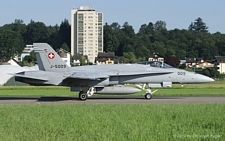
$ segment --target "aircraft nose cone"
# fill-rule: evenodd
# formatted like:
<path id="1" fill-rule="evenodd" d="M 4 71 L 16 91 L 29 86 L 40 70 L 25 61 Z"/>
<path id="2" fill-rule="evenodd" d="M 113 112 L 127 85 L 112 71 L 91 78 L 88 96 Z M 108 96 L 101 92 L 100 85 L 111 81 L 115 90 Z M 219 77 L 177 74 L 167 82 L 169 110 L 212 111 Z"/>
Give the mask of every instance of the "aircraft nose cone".
<path id="1" fill-rule="evenodd" d="M 215 80 L 211 78 L 203 75 L 201 75 L 201 77 L 199 78 L 201 78 L 203 83 L 212 82 Z"/>
<path id="2" fill-rule="evenodd" d="M 214 79 L 210 78 L 209 77 L 209 82 L 211 82 L 216 81 Z"/>

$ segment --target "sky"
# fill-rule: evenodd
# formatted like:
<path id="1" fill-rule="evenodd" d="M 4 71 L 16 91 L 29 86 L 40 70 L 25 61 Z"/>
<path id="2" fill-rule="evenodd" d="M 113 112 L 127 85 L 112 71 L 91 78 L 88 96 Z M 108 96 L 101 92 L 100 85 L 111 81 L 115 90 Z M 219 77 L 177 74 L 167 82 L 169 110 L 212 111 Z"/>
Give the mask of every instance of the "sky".
<path id="1" fill-rule="evenodd" d="M 150 22 L 154 23 L 160 20 L 166 22 L 166 26 L 168 30 L 172 30 L 176 28 L 181 29 L 188 29 L 189 25 L 193 22 L 199 17 L 201 18 L 208 28 L 209 32 L 212 33 L 220 32 L 225 34 L 225 0 L 0 0 L 0 26 L 14 22 L 15 19 L 22 19 L 26 25 L 29 23 L 31 19 L 36 22 L 43 22 L 46 26 L 60 24 L 64 19 L 71 21 L 71 10 L 74 8 L 78 8 L 81 6 L 88 6 L 95 9 L 98 12 L 103 12 L 104 16 L 104 23 L 112 24 L 114 22 L 118 22 L 122 26 L 126 22 L 134 28 L 135 32 L 138 32 L 142 24 L 147 24 Z"/>

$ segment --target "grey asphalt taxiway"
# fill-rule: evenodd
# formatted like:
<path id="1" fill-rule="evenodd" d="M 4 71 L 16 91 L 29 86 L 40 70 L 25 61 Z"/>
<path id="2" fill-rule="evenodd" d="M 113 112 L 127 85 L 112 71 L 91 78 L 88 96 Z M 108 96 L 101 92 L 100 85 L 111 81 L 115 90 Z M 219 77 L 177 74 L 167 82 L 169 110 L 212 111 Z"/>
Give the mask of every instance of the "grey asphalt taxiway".
<path id="1" fill-rule="evenodd" d="M 36 97 L 32 96 L 28 97 L 24 97 L 2 96 L 0 98 L 0 104 L 140 104 L 144 103 L 146 104 L 159 103 L 163 104 L 164 103 L 225 103 L 225 96 L 221 96 L 218 95 L 214 96 L 155 96 L 150 100 L 145 99 L 144 96 L 95 96 L 91 97 L 85 101 L 80 101 L 78 97 L 74 96 L 75 97 L 57 96 L 46 96 Z"/>

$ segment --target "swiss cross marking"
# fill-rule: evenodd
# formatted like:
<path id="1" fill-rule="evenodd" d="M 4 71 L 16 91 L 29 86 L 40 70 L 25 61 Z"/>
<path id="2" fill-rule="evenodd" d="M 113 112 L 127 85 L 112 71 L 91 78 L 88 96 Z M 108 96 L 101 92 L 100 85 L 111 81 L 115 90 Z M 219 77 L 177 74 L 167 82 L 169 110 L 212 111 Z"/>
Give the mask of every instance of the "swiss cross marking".
<path id="1" fill-rule="evenodd" d="M 48 55 L 49 60 L 50 59 L 53 59 L 55 57 L 54 53 L 50 52 Z"/>

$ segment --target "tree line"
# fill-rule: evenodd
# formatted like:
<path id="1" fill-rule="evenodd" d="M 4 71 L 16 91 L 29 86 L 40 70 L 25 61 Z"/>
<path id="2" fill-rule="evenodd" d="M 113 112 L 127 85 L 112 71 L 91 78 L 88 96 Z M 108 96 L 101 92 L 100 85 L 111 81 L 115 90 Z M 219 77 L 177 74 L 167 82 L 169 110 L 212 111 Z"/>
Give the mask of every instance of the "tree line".
<path id="1" fill-rule="evenodd" d="M 185 57 L 201 57 L 205 60 L 212 60 L 214 56 L 225 56 L 225 35 L 219 32 L 213 33 L 208 33 L 208 28 L 201 18 L 197 18 L 185 29 L 179 29 L 167 30 L 165 21 L 157 21 L 154 23 L 150 22 L 142 25 L 136 34 L 132 26 L 125 22 L 122 26 L 115 22 L 111 24 L 105 23 L 104 28 L 104 43 L 103 47 L 105 52 L 115 52 L 116 57 L 122 60 L 128 60 L 128 62 L 133 63 L 139 61 L 144 61 L 147 57 L 153 53 L 158 53 L 163 56 L 175 56 L 181 59 L 185 59 Z M 55 50 L 62 48 L 70 51 L 71 41 L 71 26 L 67 19 L 63 20 L 60 25 L 47 26 L 42 22 L 36 22 L 32 20 L 26 25 L 21 19 L 17 19 L 12 23 L 0 27 L 0 58 L 7 58 L 21 53 L 26 44 L 32 44 L 35 42 L 45 42 L 51 45 Z"/>
<path id="2" fill-rule="evenodd" d="M 70 28 L 71 30 L 71 27 L 67 19 L 63 20 L 60 25 L 48 26 L 47 26 L 42 22 L 36 22 L 32 20 L 28 24 L 24 24 L 23 20 L 17 19 L 12 23 L 10 24 L 5 24 L 4 26 L 0 27 L 0 58 L 7 58 L 12 57 L 21 53 L 26 45 L 31 45 L 36 42 L 44 42 L 49 44 L 56 50 L 60 48 L 61 48 L 65 49 L 69 51 L 70 49 L 71 34 Z"/>

